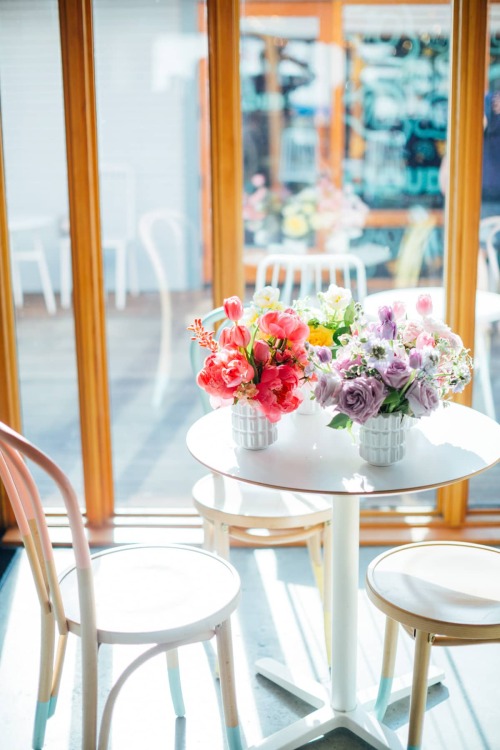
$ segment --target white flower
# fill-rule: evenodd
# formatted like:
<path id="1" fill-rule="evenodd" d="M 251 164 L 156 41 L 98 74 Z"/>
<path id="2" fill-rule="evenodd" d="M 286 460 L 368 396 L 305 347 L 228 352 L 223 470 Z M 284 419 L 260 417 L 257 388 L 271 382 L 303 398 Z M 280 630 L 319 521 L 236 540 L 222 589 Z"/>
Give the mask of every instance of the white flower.
<path id="1" fill-rule="evenodd" d="M 257 307 L 266 309 L 269 308 L 275 308 L 276 304 L 279 300 L 280 293 L 279 289 L 271 286 L 267 286 L 259 291 L 256 291 L 253 296 L 253 302 Z"/>
<path id="2" fill-rule="evenodd" d="M 338 286 L 332 283 L 325 293 L 318 293 L 318 297 L 327 307 L 337 311 L 341 311 L 345 310 L 352 300 L 352 295 L 350 290 Z"/>
<path id="3" fill-rule="evenodd" d="M 441 320 L 430 316 L 426 316 L 422 321 L 423 329 L 429 333 L 445 333 L 451 330 L 448 325 Z"/>

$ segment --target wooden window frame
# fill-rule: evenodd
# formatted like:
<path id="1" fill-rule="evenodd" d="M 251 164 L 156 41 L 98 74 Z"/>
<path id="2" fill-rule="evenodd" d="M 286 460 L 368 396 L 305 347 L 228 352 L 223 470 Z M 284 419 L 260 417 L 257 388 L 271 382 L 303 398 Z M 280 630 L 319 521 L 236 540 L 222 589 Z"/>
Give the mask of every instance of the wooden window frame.
<path id="1" fill-rule="evenodd" d="M 74 290 L 74 304 L 85 486 L 90 541 L 99 544 L 136 540 L 165 533 L 165 526 L 178 539 L 186 533 L 191 541 L 201 535 L 201 525 L 194 511 L 113 513 L 113 484 L 110 419 L 105 334 L 105 316 L 100 231 L 91 0 L 59 0 L 65 106 Z M 482 139 L 482 91 L 474 77 L 474 71 L 485 67 L 485 47 L 488 0 L 452 0 L 452 55 L 449 142 L 449 178 L 446 223 L 446 309 L 449 322 L 472 349 L 475 323 L 466 313 L 474 304 L 476 269 L 475 255 L 470 249 L 477 244 L 480 204 L 480 178 Z M 242 169 L 241 120 L 238 58 L 240 11 L 240 0 L 207 0 L 210 90 L 210 182 L 212 226 L 212 265 L 214 304 L 219 304 L 225 295 L 243 292 Z M 500 542 L 500 511 L 467 510 L 468 487 L 466 483 L 439 490 L 436 510 L 417 513 L 363 511 L 361 543 L 390 544 L 419 539 L 445 538 L 487 542 Z M 0 419 L 20 428 L 20 411 L 3 162 L 0 134 Z M 312 6 L 319 8 L 330 40 L 338 40 L 338 21 L 344 5 L 393 4 L 391 0 L 317 0 L 313 3 L 278 3 L 250 0 L 244 7 L 266 12 L 310 15 Z M 12 527 L 12 516 L 0 495 L 0 527 Z M 60 510 L 53 517 L 64 544 L 67 526 Z M 332 153 L 337 153 L 342 133 L 335 127 L 330 134 Z M 405 0 L 411 4 L 447 4 L 447 0 Z M 470 405 L 470 388 L 458 400 Z M 336 105 L 341 92 L 332 92 Z"/>

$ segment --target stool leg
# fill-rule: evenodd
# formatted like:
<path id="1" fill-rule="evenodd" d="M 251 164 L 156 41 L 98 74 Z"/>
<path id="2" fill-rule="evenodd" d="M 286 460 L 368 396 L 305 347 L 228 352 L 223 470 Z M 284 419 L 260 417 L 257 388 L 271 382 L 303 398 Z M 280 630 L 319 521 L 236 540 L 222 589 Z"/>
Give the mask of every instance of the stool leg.
<path id="1" fill-rule="evenodd" d="M 414 664 L 410 709 L 408 750 L 420 750 L 422 739 L 424 712 L 426 704 L 427 694 L 427 676 L 433 637 L 430 634 L 416 630 L 416 638 Z"/>
<path id="2" fill-rule="evenodd" d="M 183 717 L 185 714 L 185 709 L 181 685 L 178 657 L 178 649 L 172 649 L 166 653 L 169 684 L 174 711 L 177 717 Z"/>
<path id="3" fill-rule="evenodd" d="M 374 709 L 376 715 L 379 721 L 382 721 L 388 705 L 392 688 L 394 669 L 397 647 L 399 624 L 391 618 L 387 617 L 385 627 L 384 647 L 382 669 L 377 698 Z"/>
<path id="4" fill-rule="evenodd" d="M 236 702 L 235 687 L 234 666 L 232 649 L 230 621 L 229 619 L 216 628 L 217 647 L 220 660 L 220 681 L 226 729 L 226 733 L 229 750 L 242 750 L 242 746 Z"/>
<path id="5" fill-rule="evenodd" d="M 230 546 L 229 543 L 229 528 L 227 524 L 216 522 L 214 524 L 214 538 L 215 550 L 219 556 L 229 561 Z"/>

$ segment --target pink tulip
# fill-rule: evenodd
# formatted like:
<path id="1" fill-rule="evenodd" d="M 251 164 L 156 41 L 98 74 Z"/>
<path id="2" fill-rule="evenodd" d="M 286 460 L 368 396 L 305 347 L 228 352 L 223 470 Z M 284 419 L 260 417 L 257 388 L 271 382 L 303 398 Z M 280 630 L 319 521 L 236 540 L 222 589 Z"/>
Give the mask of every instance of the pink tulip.
<path id="1" fill-rule="evenodd" d="M 239 347 L 245 348 L 249 344 L 251 339 L 251 335 L 249 330 L 246 326 L 240 325 L 235 325 L 233 328 L 229 329 L 229 338 L 231 342 L 234 346 Z"/>
<path id="2" fill-rule="evenodd" d="M 243 305 L 240 299 L 236 296 L 231 296 L 233 297 L 226 298 L 223 303 L 225 315 L 232 321 L 237 321 L 243 317 L 244 310 Z"/>
<path id="3" fill-rule="evenodd" d="M 265 341 L 261 340 L 256 340 L 254 344 L 253 351 L 255 361 L 260 364 L 264 364 L 269 361 L 270 357 L 270 347 Z"/>
<path id="4" fill-rule="evenodd" d="M 397 300 L 393 303 L 393 310 L 394 316 L 396 320 L 403 318 L 406 312 L 406 307 L 404 303 L 404 302 Z"/>
<path id="5" fill-rule="evenodd" d="M 416 307 L 418 313 L 423 317 L 431 315 L 433 310 L 433 305 L 431 296 L 428 294 L 420 294 L 417 300 Z"/>
<path id="6" fill-rule="evenodd" d="M 269 311 L 260 318 L 259 325 L 263 332 L 278 339 L 286 339 L 293 343 L 300 343 L 306 340 L 310 333 L 309 327 L 300 319 L 296 313 L 276 311 Z"/>

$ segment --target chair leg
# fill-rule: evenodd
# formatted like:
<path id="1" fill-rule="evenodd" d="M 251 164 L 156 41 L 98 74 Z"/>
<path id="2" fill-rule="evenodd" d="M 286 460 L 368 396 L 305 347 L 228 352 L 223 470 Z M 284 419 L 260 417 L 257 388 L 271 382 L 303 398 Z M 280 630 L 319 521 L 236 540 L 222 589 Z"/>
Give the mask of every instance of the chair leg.
<path id="1" fill-rule="evenodd" d="M 324 589 L 323 574 L 323 564 L 321 548 L 321 531 L 313 535 L 306 540 L 315 581 L 320 594 L 321 599 L 323 600 Z"/>
<path id="2" fill-rule="evenodd" d="M 53 680 L 49 708 L 49 719 L 55 713 L 63 667 L 67 641 L 67 634 L 59 636 L 58 644 L 55 662 Z"/>
<path id="3" fill-rule="evenodd" d="M 22 308 L 24 303 L 24 296 L 23 294 L 21 277 L 19 268 L 18 263 L 13 253 L 12 255 L 11 268 L 12 283 L 14 302 L 16 308 Z"/>
<path id="4" fill-rule="evenodd" d="M 215 550 L 219 556 L 229 561 L 230 548 L 229 539 L 229 528 L 227 524 L 216 522 L 214 524 L 214 542 Z"/>
<path id="5" fill-rule="evenodd" d="M 71 305 L 71 290 L 72 286 L 71 271 L 71 242 L 69 236 L 65 236 L 60 239 L 59 252 L 60 250 L 60 301 L 62 309 L 69 309 Z"/>
<path id="6" fill-rule="evenodd" d="M 230 621 L 227 620 L 216 628 L 216 633 L 217 645 L 220 663 L 220 681 L 227 739 L 229 750 L 242 750 L 242 744 L 236 702 L 234 668 Z"/>
<path id="7" fill-rule="evenodd" d="M 215 547 L 214 542 L 214 524 L 207 519 L 203 518 L 203 530 L 204 534 L 203 539 L 203 548 L 208 551 L 214 551 Z"/>
<path id="8" fill-rule="evenodd" d="M 382 669 L 377 698 L 374 709 L 376 715 L 379 721 L 382 721 L 388 705 L 392 688 L 393 679 L 399 628 L 399 623 L 387 616 L 385 626 L 385 630 L 384 647 Z"/>
<path id="9" fill-rule="evenodd" d="M 426 704 L 427 694 L 427 677 L 432 641 L 432 635 L 416 630 L 416 638 L 414 664 L 410 709 L 408 745 L 408 750 L 420 750 L 422 739 L 424 712 Z"/>
<path id="10" fill-rule="evenodd" d="M 177 717 L 183 717 L 185 714 L 185 709 L 182 691 L 178 658 L 178 649 L 172 649 L 166 653 L 168 672 L 168 678 L 174 711 Z"/>
<path id="11" fill-rule="evenodd" d="M 54 652 L 55 634 L 55 624 L 53 614 L 50 612 L 42 613 L 41 624 L 40 665 L 37 701 L 32 743 L 33 750 L 41 750 L 44 744 L 45 736 L 46 724 L 49 717 Z"/>
<path id="12" fill-rule="evenodd" d="M 43 295 L 46 307 L 49 314 L 54 315 L 56 312 L 56 304 L 49 272 L 43 245 L 40 239 L 36 237 L 35 245 L 37 252 L 37 260 Z"/>
<path id="13" fill-rule="evenodd" d="M 115 245 L 115 306 L 117 310 L 122 310 L 125 308 L 126 300 L 127 266 L 127 252 L 126 243 L 122 242 L 117 242 Z"/>

